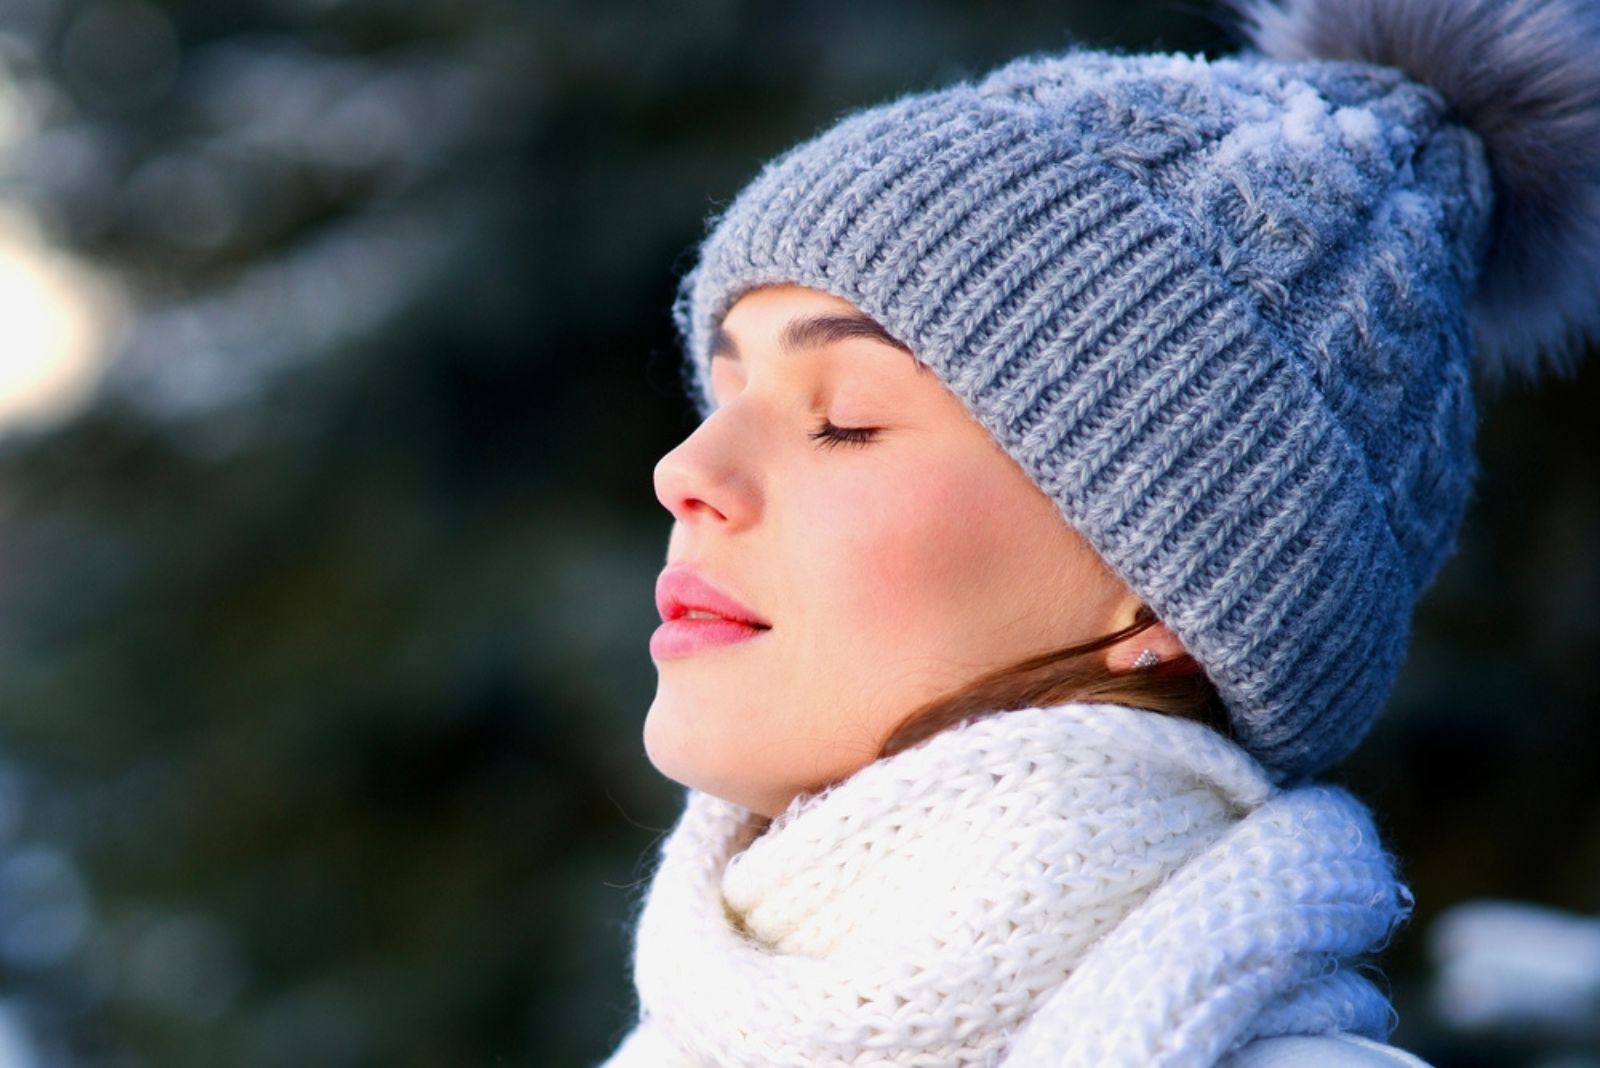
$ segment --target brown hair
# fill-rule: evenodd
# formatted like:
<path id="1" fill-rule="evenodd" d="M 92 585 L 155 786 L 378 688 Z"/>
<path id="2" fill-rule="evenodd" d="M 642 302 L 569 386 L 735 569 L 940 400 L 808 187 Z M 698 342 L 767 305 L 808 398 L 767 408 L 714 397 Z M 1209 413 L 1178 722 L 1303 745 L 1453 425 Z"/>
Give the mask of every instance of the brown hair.
<path id="1" fill-rule="evenodd" d="M 994 670 L 919 707 L 899 723 L 880 748 L 878 759 L 889 757 L 959 723 L 1006 711 L 1078 701 L 1115 703 L 1196 720 L 1231 738 L 1232 734 L 1226 710 L 1214 686 L 1194 660 L 1186 655 L 1149 669 L 1113 672 L 1101 659 L 1088 656 L 1154 625 L 1157 616 L 1147 607 L 1141 605 L 1132 624 L 1093 640 L 1051 650 Z"/>

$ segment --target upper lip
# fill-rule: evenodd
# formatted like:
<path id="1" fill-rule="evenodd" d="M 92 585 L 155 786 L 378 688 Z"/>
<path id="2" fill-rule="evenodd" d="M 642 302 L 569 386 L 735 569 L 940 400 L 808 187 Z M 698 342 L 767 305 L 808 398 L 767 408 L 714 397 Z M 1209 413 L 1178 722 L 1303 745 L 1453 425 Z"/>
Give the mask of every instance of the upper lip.
<path id="1" fill-rule="evenodd" d="M 762 628 L 771 626 L 731 596 L 714 587 L 689 565 L 679 565 L 668 568 L 661 573 L 656 584 L 656 605 L 663 621 L 678 619 L 691 611 L 707 612 L 735 621 Z"/>

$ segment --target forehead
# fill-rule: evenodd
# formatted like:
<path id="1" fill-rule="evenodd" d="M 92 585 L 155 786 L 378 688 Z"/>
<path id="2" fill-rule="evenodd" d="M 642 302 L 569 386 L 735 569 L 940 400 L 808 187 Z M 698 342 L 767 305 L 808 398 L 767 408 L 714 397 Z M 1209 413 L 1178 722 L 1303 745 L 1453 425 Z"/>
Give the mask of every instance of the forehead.
<path id="1" fill-rule="evenodd" d="M 783 355 L 792 356 L 848 340 L 863 340 L 896 349 L 914 357 L 912 350 L 876 321 L 849 302 L 835 296 L 799 286 L 788 285 L 760 288 L 741 297 L 724 317 L 712 337 L 711 360 L 742 361 L 746 347 L 759 345 L 764 349 L 774 344 Z"/>

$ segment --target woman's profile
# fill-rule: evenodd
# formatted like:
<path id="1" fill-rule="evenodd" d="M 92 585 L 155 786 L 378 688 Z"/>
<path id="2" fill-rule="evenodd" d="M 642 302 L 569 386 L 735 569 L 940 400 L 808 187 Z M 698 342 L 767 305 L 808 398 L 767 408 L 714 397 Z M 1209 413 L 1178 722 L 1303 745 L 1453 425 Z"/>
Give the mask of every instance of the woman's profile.
<path id="1" fill-rule="evenodd" d="M 1410 896 L 1361 801 L 1316 779 L 1356 747 L 1383 706 L 1405 653 L 1414 606 L 1451 552 L 1473 483 L 1476 385 L 1567 368 L 1600 322 L 1600 6 L 1592 0 L 1240 0 L 1250 48 L 1226 58 L 1079 50 L 1023 57 L 975 80 L 861 110 L 770 162 L 714 221 L 674 306 L 699 426 L 655 467 L 655 491 L 674 521 L 656 594 L 658 688 L 642 729 L 649 760 L 688 790 L 638 912 L 633 971 L 640 1012 L 606 1067 L 763 1065 L 1420 1065 L 1387 1041 L 1395 1019 L 1371 959 L 1410 912 Z"/>

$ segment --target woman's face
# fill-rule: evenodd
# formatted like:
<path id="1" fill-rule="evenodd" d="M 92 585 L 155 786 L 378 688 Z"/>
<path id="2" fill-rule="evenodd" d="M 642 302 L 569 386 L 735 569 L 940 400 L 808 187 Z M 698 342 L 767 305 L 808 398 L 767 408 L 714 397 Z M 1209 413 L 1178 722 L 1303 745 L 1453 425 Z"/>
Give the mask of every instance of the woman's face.
<path id="1" fill-rule="evenodd" d="M 710 376 L 716 408 L 685 440 L 661 459 L 653 472 L 657 496 L 674 518 L 667 554 L 669 569 L 687 566 L 770 626 L 731 643 L 674 649 L 661 632 L 652 643 L 659 685 L 644 726 L 644 746 L 653 764 L 669 778 L 774 817 L 796 796 L 843 778 L 873 759 L 892 729 L 917 706 L 994 668 L 1061 645 L 1096 637 L 1130 622 L 1139 602 L 1061 517 L 1055 506 L 934 375 L 891 341 L 871 338 L 869 322 L 848 301 L 788 284 L 751 291 L 727 312 Z M 695 630 L 693 622 L 662 629 Z"/>

